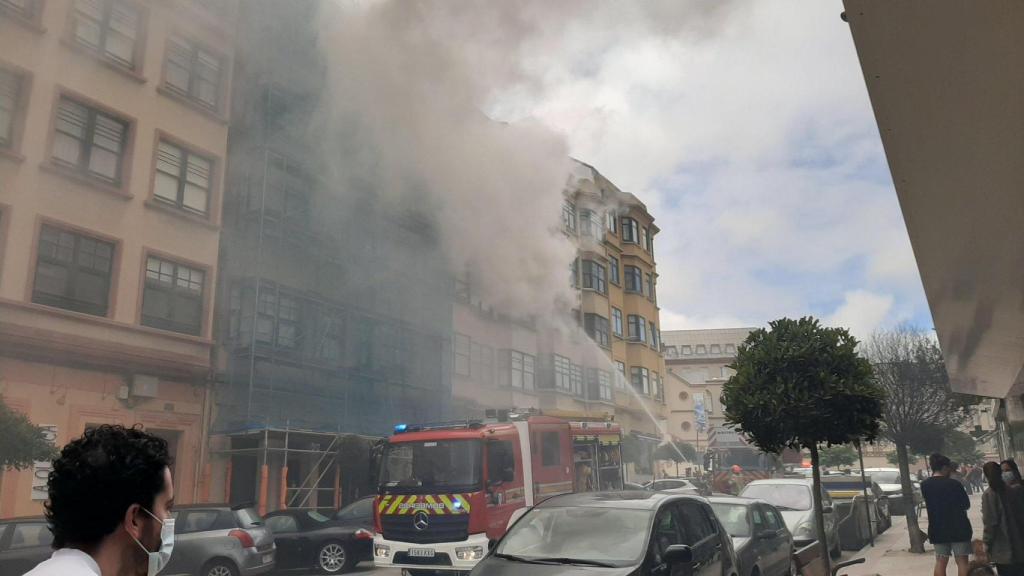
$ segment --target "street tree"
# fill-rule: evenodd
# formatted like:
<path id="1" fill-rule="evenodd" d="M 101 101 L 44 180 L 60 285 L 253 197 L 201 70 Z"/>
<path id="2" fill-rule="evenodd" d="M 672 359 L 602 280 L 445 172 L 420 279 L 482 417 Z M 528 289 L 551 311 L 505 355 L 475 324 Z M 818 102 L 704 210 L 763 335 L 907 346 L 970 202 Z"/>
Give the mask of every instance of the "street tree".
<path id="1" fill-rule="evenodd" d="M 884 393 L 874 382 L 870 364 L 857 353 L 858 342 L 846 329 L 824 327 L 815 319 L 806 317 L 798 320 L 784 318 L 771 322 L 768 330 L 760 329 L 753 331 L 739 348 L 736 359 L 730 367 L 736 372 L 724 385 L 722 398 L 727 422 L 763 451 L 776 454 L 786 448 L 810 450 L 813 469 L 813 495 L 815 523 L 825 565 L 824 574 L 832 573 L 823 518 L 819 447 L 845 444 L 858 440 L 873 440 L 878 433 Z"/>
<path id="2" fill-rule="evenodd" d="M 887 396 L 883 412 L 882 436 L 895 444 L 904 502 L 914 503 L 909 461 L 909 454 L 924 454 L 944 449 L 944 440 L 970 416 L 973 398 L 953 393 L 950 389 L 948 376 L 940 349 L 930 333 L 907 325 L 902 325 L 890 330 L 877 332 L 864 344 L 863 351 L 873 365 L 876 380 Z M 915 506 L 906 506 L 911 553 L 923 553 L 924 549 Z"/>
<path id="3" fill-rule="evenodd" d="M 3 432 L 0 436 L 0 471 L 8 469 L 22 470 L 28 467 L 35 461 L 52 459 L 55 454 L 55 447 L 45 438 L 43 429 L 33 424 L 24 414 L 15 411 L 6 405 L 0 396 L 0 428 Z"/>
<path id="4" fill-rule="evenodd" d="M 697 462 L 697 452 L 693 445 L 674 438 L 672 441 L 668 441 L 658 446 L 655 451 L 654 456 L 655 460 L 661 460 L 670 461 L 678 463 L 685 462 Z"/>
<path id="5" fill-rule="evenodd" d="M 853 465 L 858 459 L 857 453 L 851 445 L 845 444 L 821 448 L 820 452 L 821 466 L 828 468 L 834 468 Z"/>

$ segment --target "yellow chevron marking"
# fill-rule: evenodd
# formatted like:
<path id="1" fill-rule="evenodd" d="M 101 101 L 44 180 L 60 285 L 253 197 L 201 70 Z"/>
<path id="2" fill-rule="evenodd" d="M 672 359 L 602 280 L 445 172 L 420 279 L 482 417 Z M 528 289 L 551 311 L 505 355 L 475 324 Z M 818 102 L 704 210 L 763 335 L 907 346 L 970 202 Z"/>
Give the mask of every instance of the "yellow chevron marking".
<path id="1" fill-rule="evenodd" d="M 437 503 L 432 495 L 425 496 L 425 500 L 430 506 L 424 510 L 429 514 L 439 515 L 443 515 L 446 513 L 446 509 L 442 506 L 440 507 L 436 507 Z"/>
<path id="2" fill-rule="evenodd" d="M 461 494 L 457 494 L 455 497 L 462 505 L 462 509 L 464 509 L 466 513 L 471 513 L 471 505 L 468 498 Z"/>
<path id="3" fill-rule="evenodd" d="M 395 496 L 393 501 L 388 509 L 387 514 L 394 514 L 398 508 L 404 497 L 402 496 Z"/>
<path id="4" fill-rule="evenodd" d="M 455 509 L 451 500 L 447 495 L 439 495 L 438 497 L 444 505 L 446 510 L 447 511 L 453 514 L 457 513 L 456 509 Z"/>

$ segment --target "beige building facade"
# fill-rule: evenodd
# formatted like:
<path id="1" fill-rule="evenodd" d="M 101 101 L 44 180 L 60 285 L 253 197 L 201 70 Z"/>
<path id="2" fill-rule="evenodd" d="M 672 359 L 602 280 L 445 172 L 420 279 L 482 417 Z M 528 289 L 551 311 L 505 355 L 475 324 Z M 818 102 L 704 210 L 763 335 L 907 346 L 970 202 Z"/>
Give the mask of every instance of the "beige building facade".
<path id="1" fill-rule="evenodd" d="M 576 161 L 573 186 L 565 193 L 562 215 L 562 230 L 578 249 L 569 277 L 576 294 L 575 308 L 566 311 L 575 327 L 558 336 L 539 329 L 534 321 L 507 317 L 478 299 L 468 282 L 457 282 L 453 324 L 452 387 L 456 414 L 481 415 L 484 408 L 538 408 L 550 413 L 613 417 L 626 431 L 646 440 L 650 450 L 663 438 L 666 414 L 664 401 L 665 363 L 661 353 L 659 310 L 656 297 L 657 275 L 653 241 L 659 230 L 645 205 L 633 195 L 622 191 L 592 167 Z"/>
<path id="2" fill-rule="evenodd" d="M 206 429 L 210 413 L 208 380 L 213 333 L 212 299 L 218 256 L 221 197 L 228 134 L 227 111 L 232 48 L 231 3 L 193 0 L 18 0 L 0 2 L 0 393 L 4 402 L 46 428 L 58 446 L 81 434 L 88 427 L 104 423 L 139 424 L 169 440 L 176 462 L 173 473 L 183 489 L 176 500 L 187 503 L 201 498 Z M 47 463 L 37 463 L 33 469 L 0 475 L 0 517 L 41 513 Z"/>

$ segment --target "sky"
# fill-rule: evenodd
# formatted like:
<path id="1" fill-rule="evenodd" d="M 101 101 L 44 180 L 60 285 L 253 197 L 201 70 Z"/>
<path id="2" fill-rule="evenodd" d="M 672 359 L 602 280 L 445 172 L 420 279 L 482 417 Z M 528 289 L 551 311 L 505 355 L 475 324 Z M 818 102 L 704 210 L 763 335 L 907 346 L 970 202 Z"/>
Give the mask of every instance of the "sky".
<path id="1" fill-rule="evenodd" d="M 813 315 L 832 325 L 845 326 L 862 339 L 877 329 L 906 321 L 928 329 L 932 323 L 849 30 L 841 18 L 842 2 L 830 0 L 758 2 L 720 2 L 711 10 L 693 2 L 565 4 L 564 12 L 542 21 L 518 50 L 521 77 L 493 94 L 490 113 L 500 118 L 536 120 L 566 136 L 572 156 L 591 164 L 624 190 L 632 192 L 645 202 L 661 230 L 655 246 L 659 275 L 658 293 L 663 330 L 757 326 L 779 317 Z"/>

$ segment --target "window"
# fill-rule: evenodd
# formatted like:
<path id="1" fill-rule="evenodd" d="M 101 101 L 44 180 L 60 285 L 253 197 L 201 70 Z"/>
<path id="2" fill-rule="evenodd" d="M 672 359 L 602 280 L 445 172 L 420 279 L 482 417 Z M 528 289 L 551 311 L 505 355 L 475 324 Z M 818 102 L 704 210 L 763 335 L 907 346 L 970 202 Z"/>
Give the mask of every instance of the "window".
<path id="1" fill-rule="evenodd" d="M 643 294 L 642 273 L 638 267 L 627 265 L 624 266 L 625 282 L 625 291 L 633 293 Z"/>
<path id="2" fill-rule="evenodd" d="M 640 227 L 640 240 L 639 245 L 645 249 L 647 249 L 648 245 L 649 236 L 647 227 Z"/>
<path id="3" fill-rule="evenodd" d="M 571 385 L 571 394 L 582 397 L 584 393 L 583 382 L 583 370 L 581 366 L 576 364 L 571 364 L 571 377 L 570 381 Z"/>
<path id="4" fill-rule="evenodd" d="M 693 353 L 693 349 L 691 345 L 681 345 L 680 348 L 681 355 L 692 355 Z"/>
<path id="5" fill-rule="evenodd" d="M 577 230 L 576 212 L 575 207 L 571 202 L 564 202 L 562 209 L 562 217 L 563 227 L 568 231 L 575 234 Z"/>
<path id="6" fill-rule="evenodd" d="M 670 546 L 683 544 L 683 537 L 681 528 L 679 524 L 678 515 L 674 509 L 675 506 L 670 505 L 664 507 L 658 512 L 654 522 L 653 532 L 651 538 L 654 557 L 654 562 L 661 564 L 661 558 L 667 551 Z"/>
<path id="7" fill-rule="evenodd" d="M 558 432 L 540 432 L 540 438 L 542 461 L 542 466 L 559 466 L 561 463 L 561 455 L 560 436 Z"/>
<path id="8" fill-rule="evenodd" d="M 142 313 L 142 325 L 194 335 L 199 335 L 201 331 L 205 272 L 159 258 L 150 256 L 147 261 Z"/>
<path id="9" fill-rule="evenodd" d="M 107 315 L 114 251 L 114 244 L 47 225 L 43 225 L 40 234 L 32 302 L 100 316 Z"/>
<path id="10" fill-rule="evenodd" d="M 617 372 L 615 381 L 617 389 L 625 389 L 626 384 L 626 367 L 624 363 L 620 361 L 615 361 Z"/>
<path id="11" fill-rule="evenodd" d="M 578 272 L 578 260 L 574 259 L 570 265 L 570 287 L 575 288 L 579 287 Z"/>
<path id="12" fill-rule="evenodd" d="M 658 330 L 655 324 L 651 321 L 650 325 L 651 343 L 651 347 L 656 350 L 660 350 L 660 335 Z"/>
<path id="13" fill-rule="evenodd" d="M 722 350 L 721 345 L 717 344 L 713 344 L 711 345 L 710 346 L 710 350 L 711 354 L 718 355 L 722 354 Z"/>
<path id="14" fill-rule="evenodd" d="M 202 215 L 207 214 L 212 170 L 212 160 L 193 153 L 171 143 L 161 140 L 158 145 L 156 165 L 154 194 L 157 199 L 187 211 Z"/>
<path id="15" fill-rule="evenodd" d="M 707 349 L 705 345 L 696 345 L 695 353 L 699 355 L 703 355 L 707 354 Z"/>
<path id="16" fill-rule="evenodd" d="M 298 523 L 293 517 L 283 515 L 281 516 L 272 516 L 266 520 L 266 526 L 275 534 L 298 532 L 299 530 Z"/>
<path id="17" fill-rule="evenodd" d="M 214 529 L 214 525 L 221 513 L 216 510 L 192 510 L 180 512 L 175 524 L 176 529 L 175 533 L 191 533 L 207 531 Z M 184 518 L 179 517 L 183 514 Z"/>
<path id="18" fill-rule="evenodd" d="M 511 482 L 515 480 L 515 456 L 513 442 L 504 440 L 489 440 L 487 443 L 487 459 L 488 473 L 487 480 L 490 483 L 503 482 Z"/>
<path id="19" fill-rule="evenodd" d="M 471 361 L 470 372 L 473 379 L 481 383 L 488 384 L 492 384 L 494 379 L 493 374 L 493 348 L 472 341 L 471 346 Z"/>
<path id="20" fill-rule="evenodd" d="M 705 390 L 704 395 L 704 408 L 707 413 L 710 414 L 714 413 L 714 400 L 712 392 L 709 390 Z"/>
<path id="21" fill-rule="evenodd" d="M 258 314 L 257 318 L 256 333 L 257 341 L 285 348 L 294 348 L 298 346 L 300 335 L 300 309 L 301 305 L 298 298 L 283 292 L 272 286 L 266 286 L 260 291 L 257 309 Z"/>
<path id="22" fill-rule="evenodd" d="M 19 109 L 21 98 L 22 80 L 20 76 L 8 70 L 0 69 L 0 148 L 8 148 L 13 147 L 15 121 L 15 117 Z M 4 5 L 4 0 L 0 0 L 0 6 Z"/>
<path id="23" fill-rule="evenodd" d="M 510 377 L 510 386 L 527 390 L 533 390 L 535 386 L 535 356 L 521 352 L 509 350 L 511 379 Z"/>
<path id="24" fill-rule="evenodd" d="M 607 290 L 605 270 L 603 266 L 593 261 L 583 259 L 582 265 L 583 288 L 596 290 L 598 293 L 607 294 Z"/>
<path id="25" fill-rule="evenodd" d="M 661 398 L 661 383 L 659 373 L 652 371 L 650 373 L 651 395 L 656 398 Z"/>
<path id="26" fill-rule="evenodd" d="M 665 353 L 668 358 L 678 358 L 678 350 L 676 346 L 664 346 Z"/>
<path id="27" fill-rule="evenodd" d="M 636 391 L 645 395 L 650 395 L 650 379 L 648 369 L 643 367 L 631 367 L 631 378 L 633 387 Z"/>
<path id="28" fill-rule="evenodd" d="M 295 226 L 305 226 L 308 221 L 310 209 L 309 200 L 312 187 L 312 181 L 303 165 L 289 158 L 272 153 L 268 158 L 269 164 L 266 174 L 266 185 L 263 201 L 263 209 L 271 215 L 280 217 Z M 250 197 L 250 209 L 260 210 L 260 193 Z"/>
<path id="29" fill-rule="evenodd" d="M 470 375 L 471 340 L 468 336 L 456 333 L 454 337 L 453 346 L 454 358 L 453 363 L 453 367 L 456 374 L 466 376 Z"/>
<path id="30" fill-rule="evenodd" d="M 647 237 L 646 250 L 653 256 L 654 252 L 653 248 L 653 244 L 654 232 L 651 230 Z"/>
<path id="31" fill-rule="evenodd" d="M 35 548 L 50 547 L 53 537 L 46 523 L 41 522 L 15 524 L 9 545 L 9 549 Z"/>
<path id="32" fill-rule="evenodd" d="M 604 227 L 597 212 L 586 209 L 581 209 L 579 214 L 580 222 L 580 231 L 582 235 L 590 237 L 599 240 L 603 238 L 603 231 Z"/>
<path id="33" fill-rule="evenodd" d="M 217 110 L 220 100 L 221 75 L 223 66 L 220 57 L 189 41 L 172 35 L 168 40 L 165 68 L 165 84 L 171 90 L 211 110 Z"/>
<path id="34" fill-rule="evenodd" d="M 29 20 L 33 19 L 36 12 L 36 4 L 38 0 L 0 0 L 0 12 L 7 10 L 12 12 L 19 17 L 25 19 Z"/>
<path id="35" fill-rule="evenodd" d="M 141 18 L 138 9 L 130 3 L 119 0 L 75 0 L 74 5 L 73 37 L 76 42 L 129 69 L 135 69 L 136 42 L 139 36 Z"/>
<path id="36" fill-rule="evenodd" d="M 636 244 L 639 240 L 638 224 L 636 220 L 626 217 L 621 218 L 622 234 L 622 241 Z"/>
<path id="37" fill-rule="evenodd" d="M 584 327 L 587 334 L 597 343 L 604 348 L 610 346 L 609 327 L 609 323 L 608 319 L 597 314 L 589 313 L 584 314 Z"/>
<path id="38" fill-rule="evenodd" d="M 613 211 L 607 211 L 605 215 L 606 217 L 606 226 L 608 231 L 613 234 L 617 234 L 617 221 L 618 219 L 616 213 Z"/>
<path id="39" fill-rule="evenodd" d="M 612 401 L 611 373 L 598 369 L 590 369 L 588 372 L 588 396 L 589 400 Z"/>
<path id="40" fill-rule="evenodd" d="M 572 365 L 570 360 L 566 357 L 556 354 L 553 357 L 555 382 L 554 383 L 556 389 L 571 392 L 572 388 L 571 378 L 572 380 Z"/>
<path id="41" fill-rule="evenodd" d="M 620 283 L 620 275 L 619 260 L 615 257 L 609 257 L 610 264 L 609 265 L 609 274 L 610 282 L 617 285 Z"/>
<path id="42" fill-rule="evenodd" d="M 630 341 L 647 343 L 646 321 L 642 316 L 636 315 L 628 315 L 628 337 Z"/>
<path id="43" fill-rule="evenodd" d="M 679 515 L 684 535 L 684 543 L 693 547 L 705 539 L 715 535 L 716 531 L 702 504 L 685 502 L 679 505 Z"/>
<path id="44" fill-rule="evenodd" d="M 128 130 L 128 126 L 126 122 L 66 97 L 62 97 L 58 105 L 53 146 L 53 158 L 62 164 L 83 173 L 100 178 L 108 182 L 116 184 L 120 183 L 123 159 Z"/>
<path id="45" fill-rule="evenodd" d="M 613 334 L 622 338 L 623 334 L 623 316 L 621 310 L 613 307 L 612 310 L 612 324 Z"/>
<path id="46" fill-rule="evenodd" d="M 647 291 L 647 295 L 648 299 L 653 301 L 654 295 L 654 283 L 652 274 L 648 273 L 645 276 Z"/>
<path id="47" fill-rule="evenodd" d="M 344 319 L 342 315 L 328 310 L 323 310 L 318 315 L 320 326 L 319 332 L 320 336 L 317 342 L 317 348 L 314 352 L 317 357 L 330 362 L 337 362 L 341 360 L 343 351 L 344 333 Z"/>
<path id="48" fill-rule="evenodd" d="M 736 346 L 733 344 L 726 344 L 725 347 L 725 351 L 727 354 L 734 355 L 736 352 Z"/>

